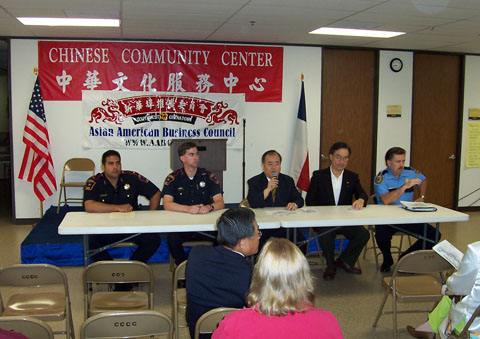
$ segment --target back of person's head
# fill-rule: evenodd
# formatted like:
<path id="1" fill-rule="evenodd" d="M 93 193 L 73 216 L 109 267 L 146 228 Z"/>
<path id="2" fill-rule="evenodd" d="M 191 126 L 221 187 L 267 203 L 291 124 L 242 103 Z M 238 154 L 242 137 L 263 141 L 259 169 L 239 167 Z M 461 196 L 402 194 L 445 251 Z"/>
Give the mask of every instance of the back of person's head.
<path id="1" fill-rule="evenodd" d="M 105 152 L 104 152 L 102 156 L 102 161 L 101 159 L 103 166 L 104 164 L 105 166 L 107 157 L 113 156 L 117 156 L 120 160 L 121 158 L 121 157 L 118 151 L 114 150 L 109 150 Z"/>
<path id="2" fill-rule="evenodd" d="M 393 159 L 394 155 L 404 155 L 406 154 L 406 150 L 400 147 L 392 147 L 386 152 L 385 157 L 385 162 L 386 162 Z"/>
<path id="3" fill-rule="evenodd" d="M 217 221 L 217 241 L 219 245 L 226 246 L 233 249 L 241 239 L 253 237 L 255 228 L 254 227 L 255 215 L 253 211 L 247 208 L 241 207 L 234 207 L 236 208 L 231 208 L 224 212 L 222 214 Z"/>
<path id="4" fill-rule="evenodd" d="M 259 255 L 258 260 L 254 268 L 250 289 L 247 298 L 247 305 L 251 307 L 256 307 L 259 313 L 271 316 L 283 316 L 296 311 L 305 311 L 308 304 L 313 304 L 314 296 L 314 292 L 310 268 L 306 259 L 300 249 L 287 239 L 279 238 L 271 238 L 263 247 Z"/>
<path id="5" fill-rule="evenodd" d="M 191 149 L 192 148 L 197 148 L 197 144 L 191 141 L 186 141 L 179 145 L 178 149 L 177 150 L 179 156 L 182 156 L 186 154 L 187 150 Z"/>

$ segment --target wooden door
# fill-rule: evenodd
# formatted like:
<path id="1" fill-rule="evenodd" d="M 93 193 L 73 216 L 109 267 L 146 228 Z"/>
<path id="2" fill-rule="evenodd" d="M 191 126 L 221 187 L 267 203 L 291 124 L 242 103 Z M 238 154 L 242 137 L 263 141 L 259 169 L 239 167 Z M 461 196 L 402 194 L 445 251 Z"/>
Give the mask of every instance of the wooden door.
<path id="1" fill-rule="evenodd" d="M 363 50 L 349 50 L 324 48 L 322 59 L 322 105 L 320 143 L 321 147 L 320 160 L 321 168 L 327 167 L 330 163 L 328 159 L 329 149 L 334 142 L 343 141 L 350 145 L 352 152 L 347 168 L 358 173 L 363 187 L 368 194 L 373 186 L 373 147 L 375 132 L 374 126 L 376 111 L 375 98 L 376 52 Z"/>
<path id="2" fill-rule="evenodd" d="M 411 155 L 410 160 L 411 166 L 421 171 L 427 178 L 427 201 L 431 202 L 450 208 L 456 207 L 455 198 L 456 172 L 458 156 L 456 153 L 458 140 L 458 122 L 460 114 L 459 101 L 459 88 L 462 63 L 460 56 L 420 53 L 415 53 L 414 60 L 413 109 Z"/>

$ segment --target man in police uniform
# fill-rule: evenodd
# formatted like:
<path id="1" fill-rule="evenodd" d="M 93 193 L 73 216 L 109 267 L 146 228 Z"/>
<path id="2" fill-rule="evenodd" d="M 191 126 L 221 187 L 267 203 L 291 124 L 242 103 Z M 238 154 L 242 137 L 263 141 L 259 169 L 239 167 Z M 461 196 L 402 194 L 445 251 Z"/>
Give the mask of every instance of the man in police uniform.
<path id="1" fill-rule="evenodd" d="M 386 152 L 385 159 L 387 168 L 378 174 L 375 179 L 374 186 L 378 204 L 391 205 L 399 205 L 401 201 L 413 201 L 414 191 L 415 187 L 419 187 L 420 197 L 414 201 L 424 202 L 427 189 L 427 180 L 425 176 L 417 170 L 410 167 L 405 167 L 405 157 L 406 151 L 399 147 L 393 147 Z M 376 226 L 376 233 L 375 237 L 378 245 L 383 254 L 384 260 L 380 270 L 383 272 L 389 272 L 393 263 L 393 259 L 391 253 L 391 239 L 394 233 L 400 230 L 389 226 Z M 424 224 L 403 224 L 401 225 L 395 225 L 402 230 L 419 235 L 423 235 L 424 231 Z M 435 228 L 428 224 L 426 236 L 430 241 L 426 241 L 426 248 L 430 249 L 434 246 L 435 236 Z M 416 250 L 422 249 L 423 240 L 419 239 L 409 248 L 403 252 L 401 256 Z"/>
<path id="2" fill-rule="evenodd" d="M 158 208 L 161 196 L 159 189 L 151 182 L 146 178 L 135 172 L 131 171 L 122 171 L 120 154 L 114 150 L 108 150 L 102 156 L 102 163 L 101 167 L 103 172 L 96 175 L 88 179 L 85 186 L 83 199 L 86 212 L 129 212 L 133 210 L 139 210 L 138 195 L 142 195 L 149 199 L 149 210 L 155 210 Z M 161 238 L 156 234 L 141 234 L 131 239 L 137 244 L 137 248 L 129 259 L 145 262 L 155 253 L 161 243 Z M 130 234 L 109 234 L 105 235 L 97 235 L 89 237 L 90 248 L 99 248 L 103 246 L 126 238 Z M 97 254 L 92 257 L 93 261 L 106 260 L 112 260 L 110 254 L 106 250 Z"/>
<path id="3" fill-rule="evenodd" d="M 165 180 L 162 193 L 163 197 L 164 209 L 172 211 L 183 212 L 193 214 L 205 214 L 225 207 L 223 196 L 223 192 L 220 183 L 213 173 L 198 167 L 199 161 L 199 156 L 197 146 L 194 142 L 189 141 L 181 144 L 178 149 L 178 154 L 184 167 L 169 174 Z M 182 244 L 187 241 L 198 240 L 211 240 L 213 239 L 201 234 L 193 232 L 171 233 L 167 236 L 167 242 L 170 251 L 177 265 L 187 259 Z"/>

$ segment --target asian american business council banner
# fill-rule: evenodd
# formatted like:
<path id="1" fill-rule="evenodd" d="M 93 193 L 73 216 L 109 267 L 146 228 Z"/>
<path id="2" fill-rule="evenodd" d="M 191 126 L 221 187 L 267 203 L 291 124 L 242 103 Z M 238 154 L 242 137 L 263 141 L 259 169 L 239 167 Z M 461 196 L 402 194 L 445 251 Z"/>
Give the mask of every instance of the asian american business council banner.
<path id="1" fill-rule="evenodd" d="M 38 41 L 39 72 L 44 100 L 65 100 L 78 101 L 82 99 L 82 90 L 96 91 L 103 90 L 115 91 L 172 92 L 245 94 L 245 100 L 249 102 L 282 102 L 283 56 L 283 47 L 249 45 L 173 43 L 78 41 Z"/>
<path id="2" fill-rule="evenodd" d="M 83 127 L 85 140 L 82 146 L 86 148 L 141 149 L 151 149 L 168 148 L 173 139 L 227 139 L 227 147 L 232 148 L 241 148 L 241 143 L 236 141 L 241 135 L 241 122 L 244 116 L 244 110 L 245 94 L 181 93 L 159 92 L 145 92 L 95 91 L 83 90 L 82 95 Z"/>

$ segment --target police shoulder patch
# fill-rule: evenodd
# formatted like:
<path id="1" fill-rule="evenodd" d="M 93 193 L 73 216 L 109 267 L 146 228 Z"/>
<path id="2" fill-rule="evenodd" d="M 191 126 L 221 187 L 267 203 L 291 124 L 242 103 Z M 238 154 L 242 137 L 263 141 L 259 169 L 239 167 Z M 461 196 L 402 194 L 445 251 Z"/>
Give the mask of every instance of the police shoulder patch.
<path id="1" fill-rule="evenodd" d="M 383 182 L 384 178 L 382 174 L 383 173 L 379 173 L 375 178 L 375 184 L 381 184 Z"/>
<path id="2" fill-rule="evenodd" d="M 164 185 L 167 186 L 175 180 L 175 176 L 173 174 L 169 174 L 166 178 L 164 182 Z"/>
<path id="3" fill-rule="evenodd" d="M 94 178 L 89 178 L 86 183 L 84 187 L 84 190 L 87 191 L 91 191 L 95 185 L 96 184 L 96 180 L 92 179 Z"/>
<path id="4" fill-rule="evenodd" d="M 217 177 L 216 177 L 214 173 L 209 173 L 209 176 L 210 180 L 216 184 L 220 184 L 220 182 Z"/>
<path id="5" fill-rule="evenodd" d="M 136 173 L 140 182 L 147 183 L 149 183 L 149 180 L 145 177 L 142 175 L 138 173 Z"/>

